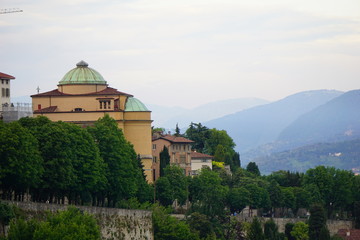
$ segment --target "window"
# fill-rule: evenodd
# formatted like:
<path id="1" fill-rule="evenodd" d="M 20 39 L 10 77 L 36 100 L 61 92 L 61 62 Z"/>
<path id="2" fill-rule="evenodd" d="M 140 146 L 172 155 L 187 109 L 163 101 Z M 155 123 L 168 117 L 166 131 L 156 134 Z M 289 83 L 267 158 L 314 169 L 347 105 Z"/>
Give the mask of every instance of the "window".
<path id="1" fill-rule="evenodd" d="M 4 80 L 0 80 L 2 81 L 2 84 L 4 84 Z"/>
<path id="2" fill-rule="evenodd" d="M 10 97 L 10 89 L 8 88 L 6 88 L 6 97 Z"/>
<path id="3" fill-rule="evenodd" d="M 153 156 L 153 163 L 156 163 L 157 157 L 155 156 Z"/>
<path id="4" fill-rule="evenodd" d="M 81 108 L 75 108 L 74 111 L 76 112 L 80 112 L 84 110 Z"/>
<path id="5" fill-rule="evenodd" d="M 101 100 L 99 101 L 100 107 L 100 109 L 111 109 L 111 101 L 109 100 Z"/>
<path id="6" fill-rule="evenodd" d="M 207 162 L 207 159 L 202 159 L 202 162 Z"/>
<path id="7" fill-rule="evenodd" d="M 186 155 L 182 155 L 184 154 L 180 155 L 180 163 L 186 163 Z"/>
<path id="8" fill-rule="evenodd" d="M 6 80 L 6 84 L 9 84 L 9 80 Z"/>
<path id="9" fill-rule="evenodd" d="M 2 97 L 5 97 L 5 88 L 2 88 Z"/>
<path id="10" fill-rule="evenodd" d="M 153 150 L 156 150 L 156 144 L 153 144 L 152 147 Z"/>

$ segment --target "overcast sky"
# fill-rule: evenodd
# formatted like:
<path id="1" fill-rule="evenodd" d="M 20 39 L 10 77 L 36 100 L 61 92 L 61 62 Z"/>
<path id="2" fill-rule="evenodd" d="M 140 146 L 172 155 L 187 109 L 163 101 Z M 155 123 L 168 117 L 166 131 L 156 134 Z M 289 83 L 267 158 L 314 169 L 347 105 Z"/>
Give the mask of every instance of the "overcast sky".
<path id="1" fill-rule="evenodd" d="M 88 62 L 90 67 L 101 73 L 110 86 L 124 92 L 132 94 L 146 104 L 153 104 L 171 106 L 194 107 L 215 100 L 245 97 L 256 97 L 271 100 L 276 100 L 300 91 L 319 89 L 335 89 L 343 91 L 360 88 L 360 0 L 354 0 L 171 0 L 32 0 L 1 0 L 0 8 L 21 8 L 23 13 L 0 14 L 0 71 L 17 77 L 12 83 L 12 96 L 21 96 L 35 94 L 38 85 L 42 92 L 55 89 L 61 78 L 81 60 Z"/>

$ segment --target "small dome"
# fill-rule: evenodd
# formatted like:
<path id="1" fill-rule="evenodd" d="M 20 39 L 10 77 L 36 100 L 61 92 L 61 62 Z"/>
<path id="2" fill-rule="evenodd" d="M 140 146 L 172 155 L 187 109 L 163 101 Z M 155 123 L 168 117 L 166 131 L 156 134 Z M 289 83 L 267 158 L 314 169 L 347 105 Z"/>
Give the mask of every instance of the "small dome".
<path id="1" fill-rule="evenodd" d="M 67 73 L 65 75 L 61 80 L 58 85 L 77 84 L 106 84 L 106 82 L 99 72 L 93 69 L 88 67 L 88 62 L 87 64 L 85 61 L 81 61 L 75 65 L 78 66 Z"/>
<path id="2" fill-rule="evenodd" d="M 125 111 L 149 111 L 145 105 L 139 100 L 135 98 L 131 97 L 130 96 L 127 100 L 125 108 Z"/>

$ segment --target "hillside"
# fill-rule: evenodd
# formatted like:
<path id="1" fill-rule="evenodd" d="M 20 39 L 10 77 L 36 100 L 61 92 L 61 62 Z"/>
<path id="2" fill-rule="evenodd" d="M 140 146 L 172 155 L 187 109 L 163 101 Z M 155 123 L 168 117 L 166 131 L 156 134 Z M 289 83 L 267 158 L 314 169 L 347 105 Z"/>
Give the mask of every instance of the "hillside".
<path id="1" fill-rule="evenodd" d="M 360 165 L 360 138 L 355 140 L 330 143 L 323 143 L 310 145 L 284 152 L 274 153 L 270 155 L 253 159 L 258 165 L 262 174 L 268 174 L 274 171 L 287 169 L 285 170 L 305 172 L 308 169 L 319 165 L 330 166 L 337 168 L 348 170 L 354 169 L 359 171 Z"/>
<path id="2" fill-rule="evenodd" d="M 320 106 L 301 116 L 281 132 L 277 141 L 281 142 L 284 147 L 289 148 L 320 142 L 331 142 L 349 140 L 360 137 L 360 90 L 354 90 L 345 93 L 321 106 Z"/>
<path id="3" fill-rule="evenodd" d="M 268 103 L 266 100 L 257 98 L 240 98 L 238 99 L 231 99 L 213 102 L 202 105 L 194 108 L 188 109 L 177 107 L 168 107 L 156 105 L 148 105 L 148 107 L 152 112 L 152 119 L 154 119 L 154 125 L 157 127 L 161 127 L 173 129 L 178 124 L 180 128 L 184 129 L 188 128 L 191 122 L 203 122 L 222 117 L 226 115 L 230 114 L 246 109 L 256 106 L 261 105 Z"/>
<path id="4" fill-rule="evenodd" d="M 261 145 L 275 141 L 283 130 L 299 117 L 304 114 L 333 99 L 341 95 L 342 92 L 331 90 L 316 90 L 312 91 L 301 92 L 287 97 L 278 101 L 244 110 L 230 115 L 207 122 L 203 124 L 211 128 L 225 129 L 234 140 L 237 146 L 236 150 L 242 153 Z"/>

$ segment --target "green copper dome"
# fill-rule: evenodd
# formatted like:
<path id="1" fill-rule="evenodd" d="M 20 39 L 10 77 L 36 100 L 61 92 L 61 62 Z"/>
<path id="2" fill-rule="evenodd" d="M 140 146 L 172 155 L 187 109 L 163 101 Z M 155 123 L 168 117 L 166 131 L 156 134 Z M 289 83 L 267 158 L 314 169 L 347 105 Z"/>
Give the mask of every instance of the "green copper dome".
<path id="1" fill-rule="evenodd" d="M 77 84 L 106 84 L 106 82 L 99 72 L 93 69 L 88 67 L 88 65 L 85 61 L 81 61 L 75 65 L 78 66 L 67 73 L 65 75 L 61 80 L 58 85 Z"/>
<path id="2" fill-rule="evenodd" d="M 127 100 L 125 108 L 125 111 L 149 111 L 145 105 L 139 100 L 135 98 L 131 97 L 130 96 Z"/>

